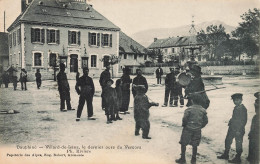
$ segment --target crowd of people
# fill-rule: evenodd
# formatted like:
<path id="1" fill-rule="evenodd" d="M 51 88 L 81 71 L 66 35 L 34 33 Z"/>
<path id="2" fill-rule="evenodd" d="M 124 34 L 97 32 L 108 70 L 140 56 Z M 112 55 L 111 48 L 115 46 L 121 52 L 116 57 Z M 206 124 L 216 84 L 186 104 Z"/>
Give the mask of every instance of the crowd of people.
<path id="1" fill-rule="evenodd" d="M 202 74 L 200 66 L 196 65 L 192 65 L 186 73 L 190 75 L 191 81 L 186 87 L 179 84 L 177 76 L 181 71 L 179 66 L 175 66 L 171 68 L 165 79 L 165 94 L 163 107 L 167 107 L 168 103 L 170 107 L 177 107 L 179 99 L 180 107 L 184 107 L 184 98 L 188 99 L 186 106 L 188 107 L 184 112 L 182 123 L 183 128 L 180 140 L 181 148 L 181 157 L 174 162 L 179 163 L 186 163 L 185 153 L 187 144 L 192 146 L 192 153 L 191 164 L 196 163 L 197 150 L 200 143 L 202 134 L 200 130 L 207 125 L 208 119 L 206 109 L 210 106 L 210 101 L 206 93 L 204 84 L 200 74 Z M 146 79 L 142 74 L 141 68 L 136 70 L 136 77 L 132 80 L 130 77 L 130 69 L 126 68 L 123 69 L 123 74 L 115 83 L 115 88 L 111 86 L 114 82 L 111 77 L 110 70 L 110 65 L 107 65 L 105 70 L 101 73 L 99 81 L 102 90 L 101 97 L 101 106 L 106 116 L 107 124 L 113 123 L 113 121 L 122 120 L 119 114 L 129 114 L 130 90 L 132 83 L 132 91 L 134 102 L 135 136 L 141 135 L 139 132 L 142 128 L 142 139 L 152 139 L 149 135 L 150 128 L 149 113 L 150 106 L 159 106 L 159 103 L 151 102 L 146 94 L 148 90 L 148 84 Z M 231 163 L 237 163 L 241 162 L 241 155 L 243 151 L 242 147 L 243 139 L 245 132 L 245 126 L 247 122 L 247 108 L 242 104 L 243 96 L 241 93 L 230 95 L 235 105 L 232 116 L 228 124 L 229 128 L 226 136 L 224 153 L 216 158 L 227 160 Z M 78 72 L 76 78 L 76 84 L 75 89 L 79 96 L 76 121 L 80 121 L 85 101 L 87 105 L 88 120 L 96 120 L 93 116 L 93 99 L 95 92 L 95 86 L 93 80 L 89 75 L 89 70 L 87 67 L 83 69 L 83 75 L 80 77 Z M 259 100 L 260 94 L 258 92 L 254 94 L 256 98 L 254 105 L 256 114 L 253 118 L 249 135 L 249 154 L 247 160 L 253 163 L 258 163 L 259 159 Z M 76 110 L 71 107 L 70 88 L 65 70 L 65 65 L 60 63 L 60 71 L 57 76 L 58 89 L 60 96 L 60 111 L 64 112 L 68 110 Z M 27 83 L 27 73 L 25 69 L 21 69 L 20 77 L 21 89 L 27 90 L 26 81 Z M 236 155 L 233 159 L 229 160 L 229 152 L 233 139 L 235 139 L 236 145 Z M 41 74 L 39 70 L 35 73 L 37 88 L 40 89 L 41 85 Z M 159 85 L 163 74 L 162 68 L 156 69 L 156 77 L 158 80 Z M 14 74 L 12 80 L 13 80 L 14 90 L 16 90 L 18 79 Z M 6 87 L 8 87 L 5 82 L 9 76 L 6 72 L 2 77 Z M 65 102 L 66 100 L 67 110 L 65 110 Z M 184 88 L 185 95 L 182 94 Z M 170 96 L 170 101 L 168 102 Z"/>

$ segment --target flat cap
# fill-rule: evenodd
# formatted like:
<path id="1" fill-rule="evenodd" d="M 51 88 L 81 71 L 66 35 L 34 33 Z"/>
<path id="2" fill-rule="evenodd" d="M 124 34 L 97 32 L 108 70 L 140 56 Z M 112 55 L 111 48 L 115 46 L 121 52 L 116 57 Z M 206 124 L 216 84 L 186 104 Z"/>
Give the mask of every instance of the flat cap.
<path id="1" fill-rule="evenodd" d="M 231 95 L 231 99 L 235 99 L 238 98 L 242 99 L 243 94 L 239 93 L 234 93 L 236 94 Z"/>

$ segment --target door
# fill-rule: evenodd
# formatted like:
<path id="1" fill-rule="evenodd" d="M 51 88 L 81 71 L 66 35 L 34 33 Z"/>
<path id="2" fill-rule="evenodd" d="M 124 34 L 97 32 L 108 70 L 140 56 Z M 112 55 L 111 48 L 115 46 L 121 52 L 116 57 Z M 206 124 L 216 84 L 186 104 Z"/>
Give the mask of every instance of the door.
<path id="1" fill-rule="evenodd" d="M 78 55 L 74 54 L 70 55 L 70 72 L 78 72 Z"/>

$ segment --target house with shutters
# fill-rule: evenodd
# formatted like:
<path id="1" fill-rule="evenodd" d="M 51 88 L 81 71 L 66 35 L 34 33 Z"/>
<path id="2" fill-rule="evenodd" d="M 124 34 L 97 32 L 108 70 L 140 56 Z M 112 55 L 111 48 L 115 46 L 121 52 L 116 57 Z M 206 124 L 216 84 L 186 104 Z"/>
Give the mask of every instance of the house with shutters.
<path id="1" fill-rule="evenodd" d="M 119 55 L 119 36 L 120 28 L 115 25 L 94 9 L 92 5 L 86 3 L 86 0 L 21 0 L 21 4 L 22 12 L 10 26 L 8 29 L 9 35 L 9 64 L 15 67 L 19 70 L 24 67 L 27 71 L 29 80 L 33 80 L 35 71 L 40 68 L 42 79 L 53 79 L 55 66 L 56 67 L 63 62 L 66 66 L 66 72 L 69 79 L 75 79 L 76 73 L 78 72 L 82 73 L 82 67 L 89 67 L 89 75 L 93 77 L 98 77 L 105 68 L 106 62 L 108 60 L 101 60 L 108 58 L 112 55 L 117 56 Z M 115 64 L 112 68 L 113 76 L 117 76 L 120 69 L 119 65 Z"/>

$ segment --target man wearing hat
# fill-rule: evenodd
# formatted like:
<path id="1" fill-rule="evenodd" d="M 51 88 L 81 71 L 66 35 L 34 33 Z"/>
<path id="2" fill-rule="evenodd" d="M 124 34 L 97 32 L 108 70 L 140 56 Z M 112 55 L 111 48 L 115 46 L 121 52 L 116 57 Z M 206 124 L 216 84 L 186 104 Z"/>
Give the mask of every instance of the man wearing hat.
<path id="1" fill-rule="evenodd" d="M 157 84 L 161 84 L 161 77 L 163 74 L 163 70 L 160 65 L 159 68 L 156 69 L 156 72 Z"/>
<path id="2" fill-rule="evenodd" d="M 255 114 L 252 120 L 250 131 L 248 135 L 249 143 L 249 151 L 248 155 L 247 160 L 252 163 L 255 164 L 259 163 L 259 131 L 260 127 L 259 127 L 260 122 L 259 117 L 259 102 L 260 92 L 256 92 L 254 95 L 256 98 L 254 105 L 255 107 Z"/>
<path id="3" fill-rule="evenodd" d="M 65 100 L 67 105 L 67 110 L 75 110 L 73 109 L 72 109 L 70 101 L 71 100 L 70 95 L 70 88 L 65 71 L 65 64 L 61 63 L 60 66 L 60 71 L 57 75 L 58 90 L 60 95 L 60 111 L 64 112 L 65 110 L 66 112 L 65 107 Z"/>
<path id="4" fill-rule="evenodd" d="M 23 91 L 23 87 L 26 91 L 27 89 L 27 84 L 26 86 L 27 78 L 27 72 L 23 67 L 21 70 L 20 76 L 21 88 Z"/>
<path id="5" fill-rule="evenodd" d="M 145 89 L 146 89 L 145 93 L 147 92 L 148 88 L 148 84 L 146 79 L 143 75 L 142 77 L 142 71 L 139 69 L 136 70 L 137 75 L 133 80 L 132 93 L 134 97 L 135 97 L 137 93 L 136 92 L 134 88 L 136 88 L 133 86 L 140 85 L 144 85 Z"/>
<path id="6" fill-rule="evenodd" d="M 167 107 L 168 103 L 169 96 L 170 94 L 170 99 L 169 106 L 173 106 L 172 103 L 173 105 L 174 89 L 174 84 L 176 80 L 174 72 L 174 68 L 170 68 L 170 70 L 171 72 L 166 75 L 165 84 L 165 90 L 164 105 L 163 103 L 162 107 Z"/>
<path id="7" fill-rule="evenodd" d="M 241 162 L 241 157 L 240 159 L 243 150 L 242 148 L 243 138 L 245 131 L 245 126 L 247 122 L 247 111 L 246 107 L 242 104 L 242 98 L 243 94 L 239 93 L 236 93 L 231 96 L 235 105 L 235 109 L 234 107 L 232 118 L 230 120 L 228 125 L 229 127 L 225 141 L 225 149 L 224 153 L 220 156 L 216 157 L 219 159 L 225 159 L 229 162 L 232 163 L 236 163 Z M 236 157 L 231 160 L 227 160 L 229 159 L 229 152 L 232 142 L 235 137 L 236 145 Z"/>
<path id="8" fill-rule="evenodd" d="M 79 103 L 77 113 L 77 117 L 76 121 L 80 121 L 80 119 L 85 102 L 85 101 L 87 102 L 87 106 L 88 118 L 90 120 L 94 120 L 96 119 L 92 118 L 93 114 L 93 106 L 92 101 L 93 103 L 93 98 L 95 91 L 94 83 L 93 82 L 92 78 L 88 76 L 89 70 L 86 66 L 84 69 L 83 67 L 83 76 L 78 79 L 76 84 L 75 88 L 77 92 L 80 96 L 79 99 Z"/>
<path id="9" fill-rule="evenodd" d="M 103 111 L 105 108 L 105 101 L 103 97 L 103 93 L 105 86 L 106 88 L 106 84 L 105 82 L 112 77 L 111 76 L 111 75 L 109 71 L 110 69 L 110 65 L 107 65 L 105 70 L 101 73 L 99 81 L 100 85 L 102 89 L 101 97 L 102 101 L 101 104 Z"/>
<path id="10" fill-rule="evenodd" d="M 189 98 L 188 99 L 188 101 L 186 105 L 187 107 L 192 105 L 191 100 L 189 96 L 191 94 L 198 92 L 200 92 L 201 95 L 203 100 L 200 105 L 205 109 L 207 109 L 209 107 L 210 101 L 206 93 L 207 92 L 202 92 L 206 89 L 205 88 L 203 81 L 201 77 L 202 72 L 201 71 L 201 67 L 197 65 L 192 65 L 192 66 L 189 72 L 191 75 L 191 81 L 185 89 L 185 97 Z"/>

